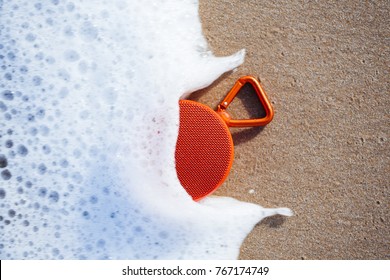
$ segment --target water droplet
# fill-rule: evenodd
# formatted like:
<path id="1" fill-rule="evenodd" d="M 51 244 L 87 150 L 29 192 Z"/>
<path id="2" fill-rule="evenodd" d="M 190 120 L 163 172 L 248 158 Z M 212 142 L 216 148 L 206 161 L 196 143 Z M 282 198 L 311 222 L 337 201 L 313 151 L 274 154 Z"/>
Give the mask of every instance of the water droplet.
<path id="1" fill-rule="evenodd" d="M 41 3 L 37 3 L 33 6 L 38 10 L 41 10 L 42 8 L 42 4 Z"/>
<path id="2" fill-rule="evenodd" d="M 8 211 L 9 218 L 10 217 L 12 218 L 15 217 L 16 214 L 15 210 L 11 209 Z"/>
<path id="3" fill-rule="evenodd" d="M 30 42 L 34 42 L 36 38 L 36 36 L 34 34 L 30 33 L 26 35 L 25 39 Z"/>
<path id="4" fill-rule="evenodd" d="M 13 146 L 13 141 L 11 140 L 7 140 L 5 143 L 5 147 L 8 148 L 12 148 Z"/>
<path id="5" fill-rule="evenodd" d="M 170 236 L 169 235 L 166 231 L 163 231 L 159 233 L 159 237 L 162 239 L 166 239 Z"/>
<path id="6" fill-rule="evenodd" d="M 10 90 L 6 90 L 1 93 L 3 94 L 1 94 L 3 99 L 9 101 L 10 101 L 14 99 L 14 95 Z"/>
<path id="7" fill-rule="evenodd" d="M 28 154 L 28 149 L 23 145 L 18 145 L 17 149 L 17 153 L 22 156 L 24 157 L 25 156 Z"/>
<path id="8" fill-rule="evenodd" d="M 45 187 L 41 187 L 40 189 L 39 187 L 38 194 L 40 197 L 45 197 L 47 193 L 47 189 Z"/>
<path id="9" fill-rule="evenodd" d="M 39 52 L 35 55 L 35 59 L 39 61 L 42 60 L 43 60 L 44 56 L 45 55 L 41 52 Z"/>
<path id="10" fill-rule="evenodd" d="M 103 93 L 104 98 L 107 103 L 110 104 L 114 104 L 117 98 L 118 94 L 115 90 L 116 89 L 111 88 L 107 88 L 109 89 L 106 89 Z"/>
<path id="11" fill-rule="evenodd" d="M 90 217 L 90 215 L 88 211 L 84 211 L 83 210 L 82 215 L 85 219 L 89 219 Z"/>
<path id="12" fill-rule="evenodd" d="M 7 106 L 1 101 L 0 102 L 0 110 L 1 112 L 5 112 L 7 110 Z"/>
<path id="13" fill-rule="evenodd" d="M 35 116 L 32 114 L 28 114 L 27 116 L 27 120 L 30 122 L 34 122 L 35 120 Z"/>
<path id="14" fill-rule="evenodd" d="M 36 113 L 36 117 L 40 119 L 44 118 L 45 114 L 45 110 L 42 108 L 38 108 Z"/>
<path id="15" fill-rule="evenodd" d="M 52 18 L 48 18 L 47 17 L 46 22 L 48 25 L 52 26 L 54 22 Z"/>
<path id="16" fill-rule="evenodd" d="M 10 81 L 11 79 L 12 81 L 12 75 L 10 73 L 6 73 L 4 76 L 5 79 Z"/>
<path id="17" fill-rule="evenodd" d="M 45 174 L 47 170 L 47 166 L 46 168 L 45 164 L 41 163 L 40 165 L 39 163 L 38 170 L 39 174 L 43 175 L 44 174 Z"/>
<path id="18" fill-rule="evenodd" d="M 97 241 L 97 247 L 100 247 L 101 248 L 105 246 L 105 240 L 101 239 Z"/>
<path id="19" fill-rule="evenodd" d="M 6 155 L 0 154 L 0 168 L 3 168 L 7 167 L 8 163 L 7 158 L 4 156 Z"/>
<path id="20" fill-rule="evenodd" d="M 29 27 L 29 23 L 27 22 L 25 22 L 21 24 L 21 27 L 24 29 L 28 29 Z"/>
<path id="21" fill-rule="evenodd" d="M 58 72 L 58 76 L 65 81 L 69 81 L 70 79 L 70 74 L 64 69 L 60 69 Z"/>
<path id="22" fill-rule="evenodd" d="M 9 180 L 12 176 L 11 172 L 7 169 L 6 169 L 1 172 L 1 176 L 3 180 Z"/>
<path id="23" fill-rule="evenodd" d="M 76 158 L 80 158 L 81 154 L 82 154 L 80 150 L 79 149 L 75 149 L 73 152 L 74 157 Z"/>
<path id="24" fill-rule="evenodd" d="M 137 226 L 133 228 L 133 231 L 138 234 L 139 234 L 143 231 L 142 227 L 138 226 Z"/>
<path id="25" fill-rule="evenodd" d="M 67 50 L 66 52 L 65 50 L 64 56 L 65 60 L 69 62 L 73 62 L 78 61 L 80 57 L 79 55 L 76 51 L 72 50 Z"/>
<path id="26" fill-rule="evenodd" d="M 37 86 L 41 85 L 42 81 L 42 78 L 39 76 L 34 76 L 32 80 L 34 86 Z"/>
<path id="27" fill-rule="evenodd" d="M 55 58 L 51 56 L 48 56 L 45 60 L 47 63 L 51 65 L 55 63 Z"/>
<path id="28" fill-rule="evenodd" d="M 47 136 L 49 134 L 50 130 L 47 126 L 43 125 L 42 124 L 39 128 L 39 133 L 43 136 Z M 37 118 L 39 119 L 44 118 L 41 116 L 45 114 L 41 112 L 42 113 L 37 113 Z"/>
<path id="29" fill-rule="evenodd" d="M 71 26 L 67 26 L 63 29 L 65 30 L 63 31 L 65 36 L 69 37 L 73 37 L 74 36 L 74 32 Z"/>
<path id="30" fill-rule="evenodd" d="M 20 69 L 19 69 L 22 74 L 26 74 L 28 72 L 28 68 L 25 66 L 21 66 Z"/>
<path id="31" fill-rule="evenodd" d="M 54 191 L 50 193 L 49 196 L 49 200 L 54 203 L 58 202 L 59 200 L 59 196 L 58 192 Z"/>
<path id="32" fill-rule="evenodd" d="M 11 121 L 12 117 L 9 113 L 5 113 L 4 115 L 4 119 L 9 121 L 10 119 Z"/>
<path id="33" fill-rule="evenodd" d="M 72 12 L 74 10 L 75 6 L 73 2 L 69 2 L 66 7 L 66 9 L 70 12 Z"/>
<path id="34" fill-rule="evenodd" d="M 96 39 L 98 35 L 98 29 L 92 25 L 92 23 L 86 20 L 80 29 L 80 34 L 83 40 L 84 39 L 86 41 L 92 41 Z"/>
<path id="35" fill-rule="evenodd" d="M 12 61 L 15 60 L 16 57 L 14 53 L 13 52 L 9 52 L 8 54 L 7 52 L 7 58 Z"/>
<path id="36" fill-rule="evenodd" d="M 66 159 L 62 159 L 60 162 L 60 166 L 64 168 L 68 167 L 69 164 L 67 160 Z"/>
<path id="37" fill-rule="evenodd" d="M 83 180 L 83 176 L 78 172 L 76 172 L 72 174 L 72 179 L 77 183 L 81 183 Z"/>
<path id="38" fill-rule="evenodd" d="M 52 251 L 52 255 L 54 256 L 58 256 L 60 252 L 58 248 L 53 248 Z"/>
<path id="39" fill-rule="evenodd" d="M 43 148 L 42 149 L 45 154 L 49 154 L 51 151 L 51 150 L 50 146 L 46 145 L 45 145 L 41 147 Z"/>
<path id="40" fill-rule="evenodd" d="M 97 197 L 93 195 L 94 196 L 91 196 L 89 200 L 91 204 L 96 204 L 98 202 L 98 198 Z"/>
<path id="41" fill-rule="evenodd" d="M 36 136 L 38 132 L 38 129 L 34 127 L 31 127 L 29 130 L 30 135 L 32 136 Z"/>

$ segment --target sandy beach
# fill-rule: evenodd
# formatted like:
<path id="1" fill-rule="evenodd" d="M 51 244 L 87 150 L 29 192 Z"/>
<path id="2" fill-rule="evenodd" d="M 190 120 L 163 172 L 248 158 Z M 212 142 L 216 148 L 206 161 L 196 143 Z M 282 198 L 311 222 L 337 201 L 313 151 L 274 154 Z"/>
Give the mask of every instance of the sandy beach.
<path id="1" fill-rule="evenodd" d="M 237 79 L 241 76 L 250 74 L 259 78 L 275 109 L 275 118 L 266 128 L 236 129 L 232 130 L 235 147 L 235 159 L 230 176 L 216 193 L 269 207 L 290 207 L 296 215 L 289 218 L 278 216 L 266 219 L 257 225 L 244 242 L 240 255 L 240 259 L 390 259 L 390 227 L 389 200 L 390 196 L 389 139 L 390 116 L 389 83 L 389 67 L 390 5 L 388 1 L 266 1 L 252 0 L 244 1 L 232 0 L 204 1 L 200 2 L 200 12 L 204 33 L 213 52 L 220 56 L 231 54 L 243 48 L 247 51 L 245 63 L 235 71 L 223 76 L 209 88 L 192 94 L 191 98 L 215 108 Z M 229 109 L 235 118 L 255 117 L 259 112 L 257 100 L 251 88 L 245 88 Z"/>

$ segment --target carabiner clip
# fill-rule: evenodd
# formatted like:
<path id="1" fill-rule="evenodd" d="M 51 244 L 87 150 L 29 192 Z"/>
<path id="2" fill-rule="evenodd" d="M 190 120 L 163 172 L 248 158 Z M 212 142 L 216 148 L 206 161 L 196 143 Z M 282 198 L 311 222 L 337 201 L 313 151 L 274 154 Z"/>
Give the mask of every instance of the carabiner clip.
<path id="1" fill-rule="evenodd" d="M 218 106 L 217 108 L 217 112 L 229 127 L 241 127 L 264 126 L 273 120 L 274 112 L 272 106 L 258 80 L 252 76 L 244 76 L 237 80 L 237 81 L 230 91 Z M 242 119 L 236 120 L 232 119 L 230 115 L 226 111 L 227 108 L 236 96 L 240 90 L 246 83 L 250 83 L 254 88 L 259 99 L 261 103 L 264 108 L 266 115 L 265 117 L 256 119 Z"/>

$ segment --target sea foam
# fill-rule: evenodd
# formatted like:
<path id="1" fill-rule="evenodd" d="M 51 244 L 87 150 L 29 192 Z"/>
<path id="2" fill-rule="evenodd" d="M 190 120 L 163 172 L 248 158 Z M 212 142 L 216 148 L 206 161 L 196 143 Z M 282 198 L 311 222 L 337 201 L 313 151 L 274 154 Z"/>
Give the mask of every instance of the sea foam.
<path id="1" fill-rule="evenodd" d="M 267 216 L 276 214 L 291 215 L 291 210 L 284 208 L 270 209 L 224 197 L 209 197 L 199 203 L 192 201 L 177 179 L 174 155 L 179 123 L 178 100 L 196 90 L 207 86 L 223 73 L 239 66 L 244 60 L 243 50 L 229 57 L 216 57 L 212 55 L 202 34 L 198 11 L 198 1 L 191 0 L 127 1 L 121 0 L 99 1 L 76 1 L 56 0 L 26 1 L 0 0 L 0 259 L 225 259 L 237 258 L 242 241 L 258 221 Z"/>

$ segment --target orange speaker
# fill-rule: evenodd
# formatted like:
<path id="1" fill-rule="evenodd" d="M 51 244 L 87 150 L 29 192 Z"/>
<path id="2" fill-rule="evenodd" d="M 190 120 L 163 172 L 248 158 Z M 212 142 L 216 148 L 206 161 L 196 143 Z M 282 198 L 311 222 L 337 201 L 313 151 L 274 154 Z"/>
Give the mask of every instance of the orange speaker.
<path id="1" fill-rule="evenodd" d="M 259 82 L 253 76 L 244 76 L 239 79 L 224 99 L 218 106 L 216 111 L 198 102 L 187 100 L 179 100 L 180 112 L 180 123 L 175 155 L 177 175 L 182 185 L 191 197 L 196 201 L 201 199 L 215 191 L 226 179 L 232 166 L 234 155 L 234 149 L 233 140 L 228 127 L 239 127 L 262 126 L 266 125 L 272 120 L 274 113 L 273 109 L 266 95 Z M 226 110 L 240 90 L 246 83 L 250 83 L 254 88 L 265 111 L 266 116 L 259 119 L 233 120 Z"/>

